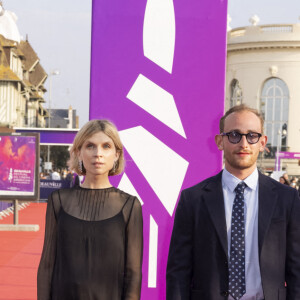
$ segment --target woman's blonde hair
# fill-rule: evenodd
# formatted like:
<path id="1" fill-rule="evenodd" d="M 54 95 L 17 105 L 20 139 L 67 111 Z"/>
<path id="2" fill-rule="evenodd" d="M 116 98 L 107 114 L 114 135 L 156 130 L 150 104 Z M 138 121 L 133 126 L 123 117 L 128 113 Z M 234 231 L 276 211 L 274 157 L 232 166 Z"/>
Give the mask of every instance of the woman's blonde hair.
<path id="1" fill-rule="evenodd" d="M 85 141 L 89 138 L 96 133 L 101 132 L 105 134 L 110 138 L 111 138 L 115 146 L 117 153 L 119 153 L 119 157 L 115 164 L 114 168 L 110 170 L 108 175 L 111 176 L 120 174 L 124 170 L 125 164 L 123 148 L 116 126 L 111 122 L 107 120 L 92 120 L 88 122 L 79 130 L 74 139 L 73 144 L 70 150 L 70 159 L 68 163 L 70 169 L 74 171 L 80 175 L 86 175 L 86 171 L 82 163 L 82 172 L 79 168 L 79 161 L 78 154 Z"/>

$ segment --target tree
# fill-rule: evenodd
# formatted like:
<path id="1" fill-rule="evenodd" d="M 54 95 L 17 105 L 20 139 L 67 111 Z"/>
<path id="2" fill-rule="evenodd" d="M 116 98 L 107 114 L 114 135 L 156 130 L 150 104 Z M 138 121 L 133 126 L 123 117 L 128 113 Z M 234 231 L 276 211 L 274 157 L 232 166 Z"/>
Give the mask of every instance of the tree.
<path id="1" fill-rule="evenodd" d="M 52 163 L 52 168 L 56 168 L 61 170 L 65 168 L 67 168 L 67 163 L 70 157 L 69 154 L 69 147 L 67 146 L 50 146 L 50 160 Z M 41 145 L 40 148 L 40 156 L 42 159 L 43 163 L 47 161 L 48 153 L 48 146 L 46 145 Z"/>

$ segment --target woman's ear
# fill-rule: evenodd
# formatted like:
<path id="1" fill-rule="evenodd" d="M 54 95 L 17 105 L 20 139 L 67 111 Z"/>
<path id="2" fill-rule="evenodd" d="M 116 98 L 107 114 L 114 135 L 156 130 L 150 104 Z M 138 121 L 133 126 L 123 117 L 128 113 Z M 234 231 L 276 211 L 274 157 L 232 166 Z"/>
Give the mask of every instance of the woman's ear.
<path id="1" fill-rule="evenodd" d="M 116 160 L 115 161 L 117 162 L 120 156 L 120 151 L 116 151 L 116 155 L 114 156 L 116 156 Z"/>
<path id="2" fill-rule="evenodd" d="M 79 150 L 77 150 L 75 154 L 79 160 L 83 160 L 81 158 L 81 151 Z"/>

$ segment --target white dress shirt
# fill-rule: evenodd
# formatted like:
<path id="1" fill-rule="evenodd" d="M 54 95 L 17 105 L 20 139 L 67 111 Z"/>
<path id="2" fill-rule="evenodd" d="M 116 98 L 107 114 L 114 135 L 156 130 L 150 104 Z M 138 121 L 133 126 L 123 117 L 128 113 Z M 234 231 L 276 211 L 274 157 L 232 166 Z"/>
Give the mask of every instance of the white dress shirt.
<path id="1" fill-rule="evenodd" d="M 259 263 L 258 246 L 258 172 L 256 168 L 255 171 L 243 181 L 247 184 L 244 192 L 245 214 L 245 266 L 246 292 L 240 300 L 260 300 L 264 299 L 261 280 L 261 276 Z M 231 231 L 231 226 L 232 208 L 236 193 L 234 191 L 237 185 L 237 184 L 242 181 L 224 169 L 222 175 L 222 185 L 224 197 L 225 211 L 227 228 L 228 248 L 228 257 L 230 257 Z M 233 299 L 230 295 L 229 300 Z"/>

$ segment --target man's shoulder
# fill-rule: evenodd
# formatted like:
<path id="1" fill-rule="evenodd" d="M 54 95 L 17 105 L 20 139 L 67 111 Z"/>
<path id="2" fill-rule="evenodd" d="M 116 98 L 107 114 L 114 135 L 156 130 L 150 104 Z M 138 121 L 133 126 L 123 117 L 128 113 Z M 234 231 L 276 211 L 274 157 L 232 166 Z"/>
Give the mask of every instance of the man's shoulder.
<path id="1" fill-rule="evenodd" d="M 266 185 L 273 189 L 277 189 L 279 191 L 277 192 L 288 193 L 295 193 L 295 189 L 287 185 L 283 184 L 272 178 L 263 174 L 259 173 L 259 180 L 260 184 Z"/>
<path id="2" fill-rule="evenodd" d="M 185 194 L 198 194 L 203 192 L 206 191 L 206 188 L 216 186 L 217 184 L 221 184 L 222 172 L 221 170 L 221 172 L 215 175 L 205 179 L 197 184 L 188 188 L 184 189 L 183 192 Z"/>

